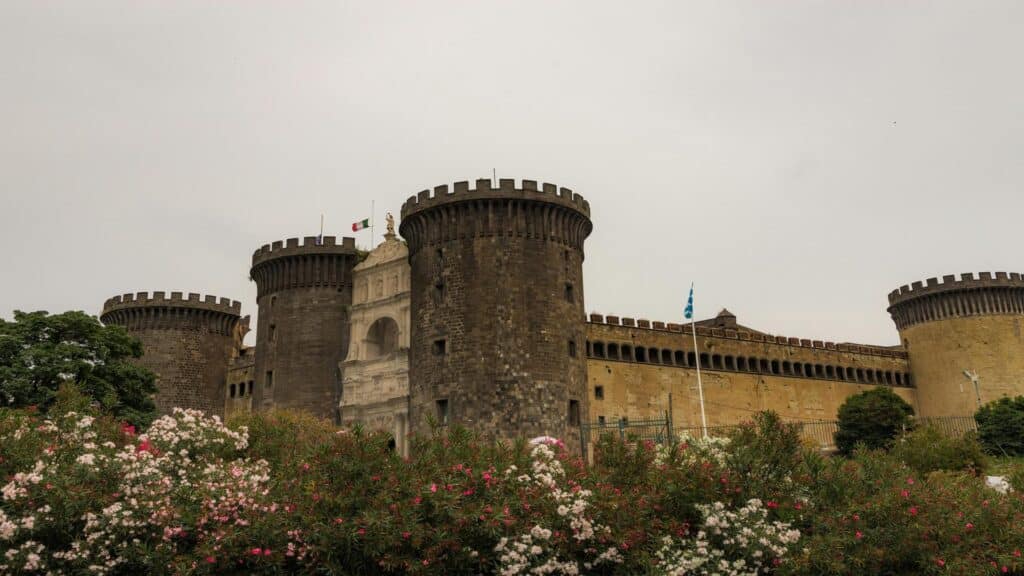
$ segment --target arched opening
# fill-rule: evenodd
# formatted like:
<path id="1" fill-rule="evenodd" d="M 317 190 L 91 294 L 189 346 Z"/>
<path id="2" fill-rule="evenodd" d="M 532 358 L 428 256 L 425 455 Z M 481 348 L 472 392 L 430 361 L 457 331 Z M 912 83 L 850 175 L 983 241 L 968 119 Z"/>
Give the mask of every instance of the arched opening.
<path id="1" fill-rule="evenodd" d="M 380 357 L 394 352 L 398 346 L 398 338 L 399 332 L 397 323 L 391 317 L 382 317 L 374 322 L 369 329 L 365 340 L 366 348 L 366 358 L 371 359 Z"/>

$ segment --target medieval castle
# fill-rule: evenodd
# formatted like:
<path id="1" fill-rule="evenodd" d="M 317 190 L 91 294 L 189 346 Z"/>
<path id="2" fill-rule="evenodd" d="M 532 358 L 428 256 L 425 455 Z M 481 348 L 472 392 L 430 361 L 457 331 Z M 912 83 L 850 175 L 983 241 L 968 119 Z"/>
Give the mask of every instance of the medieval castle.
<path id="1" fill-rule="evenodd" d="M 729 311 L 696 323 L 696 350 L 690 325 L 584 313 L 583 245 L 592 230 L 589 202 L 568 189 L 529 180 L 480 180 L 438 187 L 409 198 L 401 208 L 400 241 L 390 220 L 384 242 L 366 254 L 357 250 L 353 238 L 294 238 L 265 245 L 253 253 L 250 274 L 257 287 L 258 322 L 254 349 L 241 344 L 250 324 L 237 301 L 177 292 L 124 294 L 105 301 L 102 322 L 122 326 L 141 339 L 146 353 L 139 362 L 158 374 L 158 408 L 193 407 L 223 415 L 238 411 L 293 407 L 344 423 L 391 431 L 400 445 L 408 432 L 425 430 L 432 423 L 458 423 L 500 437 L 551 435 L 572 438 L 581 422 L 608 422 L 659 417 L 668 409 L 676 425 L 700 425 L 696 369 L 699 363 L 709 426 L 737 423 L 757 410 L 772 409 L 789 420 L 830 420 L 846 397 L 874 386 L 890 386 L 923 416 L 971 415 L 981 403 L 1024 393 L 1024 278 L 1018 273 L 971 273 L 914 283 L 889 293 L 889 310 L 903 345 L 892 347 L 829 342 L 771 335 L 740 324 Z"/>

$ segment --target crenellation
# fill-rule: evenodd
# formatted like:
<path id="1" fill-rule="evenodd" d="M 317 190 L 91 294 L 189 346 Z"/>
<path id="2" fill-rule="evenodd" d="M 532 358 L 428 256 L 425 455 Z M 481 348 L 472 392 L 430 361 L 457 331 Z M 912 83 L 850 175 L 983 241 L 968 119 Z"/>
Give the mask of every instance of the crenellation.
<path id="1" fill-rule="evenodd" d="M 1024 283 L 1019 274 L 980 272 L 975 279 L 974 273 L 962 273 L 959 281 L 952 275 L 944 275 L 940 283 L 936 278 L 928 278 L 924 286 L 920 281 L 912 283 L 909 289 L 905 286 L 889 294 L 889 312 L 899 329 L 918 324 L 959 317 L 982 315 L 1014 313 L 1014 306 L 1006 304 L 1024 296 Z"/>

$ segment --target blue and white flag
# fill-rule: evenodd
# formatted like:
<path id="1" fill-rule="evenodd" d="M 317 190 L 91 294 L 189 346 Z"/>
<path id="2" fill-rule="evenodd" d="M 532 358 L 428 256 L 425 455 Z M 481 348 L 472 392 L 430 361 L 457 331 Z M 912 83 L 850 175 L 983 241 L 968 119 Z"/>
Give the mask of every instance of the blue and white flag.
<path id="1" fill-rule="evenodd" d="M 686 307 L 684 311 L 684 317 L 687 319 L 692 319 L 693 315 L 693 285 L 691 285 L 691 289 L 689 295 L 688 301 Z"/>

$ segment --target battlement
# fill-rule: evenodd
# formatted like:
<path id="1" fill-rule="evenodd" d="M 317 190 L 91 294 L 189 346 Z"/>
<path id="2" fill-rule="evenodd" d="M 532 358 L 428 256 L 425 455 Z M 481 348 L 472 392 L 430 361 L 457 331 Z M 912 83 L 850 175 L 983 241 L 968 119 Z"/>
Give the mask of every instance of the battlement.
<path id="1" fill-rule="evenodd" d="M 171 292 L 169 296 L 163 291 L 154 291 L 151 296 L 149 292 L 128 293 L 110 298 L 105 301 L 101 316 L 105 316 L 110 312 L 132 308 L 160 307 L 165 308 L 187 308 L 222 313 L 235 316 L 240 316 L 241 306 L 240 302 L 210 295 L 202 296 L 196 293 Z"/>
<path id="2" fill-rule="evenodd" d="M 716 328 L 696 326 L 696 332 L 698 336 L 758 342 L 804 348 L 899 358 L 907 358 L 907 351 L 887 347 L 834 342 L 770 335 L 724 328 Z M 632 329 L 693 334 L 693 326 L 685 324 L 668 323 L 643 319 L 622 318 L 613 315 L 589 314 L 589 323 L 626 327 Z"/>
<path id="3" fill-rule="evenodd" d="M 976 279 L 973 273 L 962 274 L 959 280 L 953 275 L 943 275 L 941 283 L 937 278 L 930 278 L 923 282 L 914 282 L 909 286 L 905 285 L 889 294 L 889 312 L 899 330 L 918 324 L 944 319 L 986 315 L 1024 315 L 1024 275 L 1017 273 L 995 272 L 981 272 Z"/>
<path id="4" fill-rule="evenodd" d="M 408 198 L 401 208 L 401 216 L 403 220 L 412 214 L 425 209 L 451 203 L 476 199 L 508 198 L 555 203 L 577 211 L 590 218 L 590 204 L 580 195 L 567 188 L 548 183 L 539 184 L 536 180 L 523 179 L 517 188 L 515 179 L 500 179 L 496 189 L 490 179 L 477 179 L 474 187 L 470 189 L 470 182 L 466 181 L 455 182 L 451 189 L 446 185 L 437 186 L 430 190 L 425 190 Z"/>
<path id="5" fill-rule="evenodd" d="M 314 254 L 347 254 L 356 255 L 355 239 L 351 237 L 342 237 L 340 245 L 335 236 L 323 236 L 322 241 L 318 242 L 316 236 L 307 236 L 302 238 L 301 243 L 299 238 L 289 238 L 283 241 L 276 241 L 270 244 L 265 244 L 253 253 L 252 262 L 253 267 L 266 261 L 284 257 Z"/>
<path id="6" fill-rule="evenodd" d="M 955 275 L 944 275 L 941 281 L 937 278 L 929 278 L 924 282 L 918 281 L 911 284 L 902 286 L 898 289 L 891 292 L 888 297 L 889 303 L 893 305 L 922 296 L 958 290 L 973 289 L 993 287 L 1024 287 L 1024 278 L 1021 273 L 992 272 L 981 272 L 976 279 L 973 273 L 963 273 L 958 281 Z"/>

